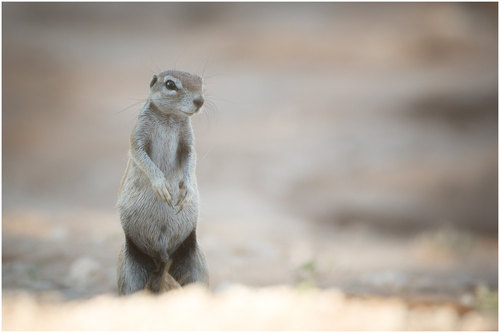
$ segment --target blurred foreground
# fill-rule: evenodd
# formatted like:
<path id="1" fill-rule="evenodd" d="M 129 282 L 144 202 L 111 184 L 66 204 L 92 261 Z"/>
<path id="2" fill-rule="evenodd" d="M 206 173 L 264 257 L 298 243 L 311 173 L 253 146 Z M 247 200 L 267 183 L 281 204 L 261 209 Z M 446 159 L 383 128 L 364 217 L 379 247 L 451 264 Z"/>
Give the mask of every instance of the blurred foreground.
<path id="1" fill-rule="evenodd" d="M 270 287 L 257 290 L 239 286 L 235 286 L 220 295 L 212 295 L 201 287 L 191 286 L 190 287 L 156 297 L 145 294 L 139 294 L 119 299 L 108 296 L 100 296 L 91 300 L 64 304 L 53 301 L 47 301 L 41 305 L 26 295 L 5 298 L 3 308 L 3 329 L 10 330 L 201 330 L 344 330 L 495 330 L 497 325 L 495 316 L 491 314 L 486 316 L 451 304 L 414 303 L 408 304 L 395 298 L 386 299 L 376 298 L 350 298 L 335 290 L 322 290 L 298 291 L 285 287 Z"/>
<path id="2" fill-rule="evenodd" d="M 51 4 L 3 3 L 3 193 L 2 264 L 4 329 L 186 329 L 190 328 L 239 329 L 497 329 L 498 290 L 498 76 L 497 3 L 387 4 Z M 212 294 L 194 289 L 153 299 L 140 295 L 125 299 L 115 299 L 116 260 L 123 238 L 114 200 L 127 160 L 128 139 L 138 112 L 145 100 L 152 73 L 172 67 L 205 75 L 208 102 L 203 113 L 193 119 L 198 157 L 197 171 L 201 202 L 198 234 L 209 265 Z M 152 321 L 136 320 L 126 312 L 151 313 Z M 173 315 L 168 328 L 159 319 L 168 307 Z M 117 310 L 127 322 L 116 322 L 112 313 Z M 200 320 L 185 316 L 188 307 Z M 106 318 L 90 323 L 79 318 Z"/>

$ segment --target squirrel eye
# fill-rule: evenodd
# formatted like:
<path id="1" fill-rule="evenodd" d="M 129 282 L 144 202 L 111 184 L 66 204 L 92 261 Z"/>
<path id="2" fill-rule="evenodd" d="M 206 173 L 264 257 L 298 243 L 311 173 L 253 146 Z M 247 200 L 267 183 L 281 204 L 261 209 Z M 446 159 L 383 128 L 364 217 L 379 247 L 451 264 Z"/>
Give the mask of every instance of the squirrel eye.
<path id="1" fill-rule="evenodd" d="M 165 84 L 167 89 L 170 90 L 177 90 L 177 86 L 176 85 L 172 80 L 167 80 Z"/>

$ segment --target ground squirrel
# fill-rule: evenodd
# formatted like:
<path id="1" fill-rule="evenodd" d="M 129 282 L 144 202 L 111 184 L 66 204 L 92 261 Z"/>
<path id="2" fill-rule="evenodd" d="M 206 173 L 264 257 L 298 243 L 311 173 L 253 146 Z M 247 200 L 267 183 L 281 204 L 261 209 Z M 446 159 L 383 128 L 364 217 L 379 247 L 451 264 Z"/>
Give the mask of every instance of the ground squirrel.
<path id="1" fill-rule="evenodd" d="M 196 229 L 198 217 L 198 192 L 195 172 L 196 156 L 194 148 L 194 139 L 190 116 L 199 112 L 204 102 L 203 91 L 203 79 L 196 75 L 179 71 L 169 70 L 154 75 L 150 83 L 150 93 L 147 101 L 140 113 L 130 140 L 129 161 L 119 190 L 118 205 L 121 222 L 125 235 L 125 243 L 120 254 L 118 268 L 118 286 L 119 294 L 127 294 L 147 288 L 157 293 L 165 283 L 165 270 L 181 285 L 194 282 L 208 283 L 208 275 L 204 256 L 199 248 L 196 237 Z"/>

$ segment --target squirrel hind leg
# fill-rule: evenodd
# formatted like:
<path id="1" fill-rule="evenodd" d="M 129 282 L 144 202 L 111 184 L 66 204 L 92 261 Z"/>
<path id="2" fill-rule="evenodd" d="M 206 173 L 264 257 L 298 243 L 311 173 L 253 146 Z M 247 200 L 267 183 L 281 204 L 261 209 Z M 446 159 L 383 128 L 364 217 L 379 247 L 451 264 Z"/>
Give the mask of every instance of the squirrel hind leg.
<path id="1" fill-rule="evenodd" d="M 206 260 L 197 243 L 195 230 L 183 243 L 172 255 L 172 265 L 169 271 L 173 278 L 183 286 L 190 283 L 200 283 L 208 286 L 209 282 Z"/>
<path id="2" fill-rule="evenodd" d="M 153 274 L 154 268 L 154 264 L 152 260 L 143 254 L 128 240 L 127 240 L 119 255 L 118 272 L 118 290 L 120 295 L 130 294 L 138 291 L 144 289 Z"/>

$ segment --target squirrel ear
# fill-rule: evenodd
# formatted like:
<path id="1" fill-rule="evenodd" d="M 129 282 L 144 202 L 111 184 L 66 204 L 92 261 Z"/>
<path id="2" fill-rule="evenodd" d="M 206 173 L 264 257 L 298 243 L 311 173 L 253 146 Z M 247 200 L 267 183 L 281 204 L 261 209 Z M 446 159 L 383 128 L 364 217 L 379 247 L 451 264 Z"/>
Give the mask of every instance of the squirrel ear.
<path id="1" fill-rule="evenodd" d="M 154 86 L 153 85 L 157 82 L 158 78 L 156 74 L 154 74 L 152 79 L 150 83 L 150 88 Z"/>

